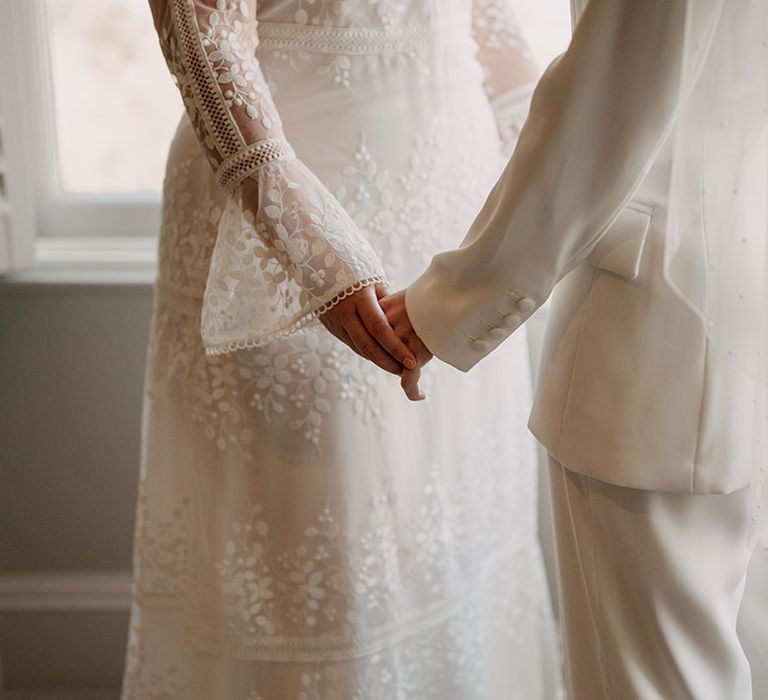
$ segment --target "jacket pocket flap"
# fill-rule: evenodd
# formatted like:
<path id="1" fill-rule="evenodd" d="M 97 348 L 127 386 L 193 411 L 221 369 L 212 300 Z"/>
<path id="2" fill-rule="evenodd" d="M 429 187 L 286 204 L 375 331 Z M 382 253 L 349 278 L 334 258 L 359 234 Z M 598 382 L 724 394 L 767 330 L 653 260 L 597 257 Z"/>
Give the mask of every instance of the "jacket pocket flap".
<path id="1" fill-rule="evenodd" d="M 633 280 L 638 276 L 640 263 L 648 234 L 653 209 L 637 203 L 631 203 L 626 206 L 604 234 L 586 259 L 589 264 L 620 276 L 628 280 Z"/>

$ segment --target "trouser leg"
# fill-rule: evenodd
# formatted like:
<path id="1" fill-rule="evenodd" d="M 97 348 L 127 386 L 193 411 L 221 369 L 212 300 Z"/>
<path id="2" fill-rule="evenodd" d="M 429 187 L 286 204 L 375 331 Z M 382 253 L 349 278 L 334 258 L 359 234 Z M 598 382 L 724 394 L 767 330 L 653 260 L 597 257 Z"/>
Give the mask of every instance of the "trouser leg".
<path id="1" fill-rule="evenodd" d="M 558 582 L 569 694 L 574 700 L 747 700 L 751 697 L 750 668 L 736 633 L 736 622 L 750 556 L 748 489 L 727 495 L 697 496 L 658 493 L 618 487 L 571 472 L 552 460 L 549 468 L 557 552 Z"/>
<path id="2" fill-rule="evenodd" d="M 753 697 L 757 700 L 768 700 L 768 532 L 764 532 L 758 541 L 748 569 L 746 587 L 739 614 L 739 636 L 752 668 Z"/>

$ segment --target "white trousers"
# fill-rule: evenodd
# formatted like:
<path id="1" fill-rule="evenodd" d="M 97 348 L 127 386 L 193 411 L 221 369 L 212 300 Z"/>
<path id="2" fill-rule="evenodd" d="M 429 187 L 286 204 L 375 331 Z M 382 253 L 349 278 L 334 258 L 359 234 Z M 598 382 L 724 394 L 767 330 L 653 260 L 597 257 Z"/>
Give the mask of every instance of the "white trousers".
<path id="1" fill-rule="evenodd" d="M 753 544 L 749 538 L 749 488 L 727 495 L 700 496 L 668 494 L 613 486 L 573 472 L 551 459 L 549 476 L 554 523 L 561 622 L 569 699 L 577 700 L 752 700 L 750 667 L 735 630 Z"/>

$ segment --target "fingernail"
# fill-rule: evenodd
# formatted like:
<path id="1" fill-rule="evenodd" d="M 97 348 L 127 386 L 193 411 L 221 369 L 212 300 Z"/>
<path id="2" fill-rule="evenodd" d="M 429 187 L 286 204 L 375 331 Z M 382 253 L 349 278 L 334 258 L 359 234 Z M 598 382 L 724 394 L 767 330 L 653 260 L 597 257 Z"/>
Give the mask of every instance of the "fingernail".
<path id="1" fill-rule="evenodd" d="M 403 363 L 406 368 L 410 370 L 412 370 L 416 368 L 416 363 L 414 359 L 410 358 L 406 358 Z"/>

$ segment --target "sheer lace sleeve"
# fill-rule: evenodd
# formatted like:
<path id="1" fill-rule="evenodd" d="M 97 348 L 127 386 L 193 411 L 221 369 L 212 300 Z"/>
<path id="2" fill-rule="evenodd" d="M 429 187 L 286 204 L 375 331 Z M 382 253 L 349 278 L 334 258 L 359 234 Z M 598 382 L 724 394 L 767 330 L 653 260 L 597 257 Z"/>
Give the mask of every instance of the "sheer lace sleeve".
<path id="1" fill-rule="evenodd" d="M 479 58 L 486 74 L 485 87 L 495 115 L 500 135 L 507 155 L 511 153 L 522 125 L 527 117 L 531 97 L 539 75 L 539 71 L 520 28 L 511 0 L 473 0 L 473 34 L 479 48 Z"/>
<path id="2" fill-rule="evenodd" d="M 382 267 L 374 251 L 333 196 L 294 153 L 287 140 L 255 55 L 258 41 L 255 0 L 149 0 L 163 52 L 176 81 L 199 142 L 229 198 L 219 226 L 203 302 L 201 334 L 209 354 L 262 344 L 297 329 L 355 290 L 383 280 Z"/>

